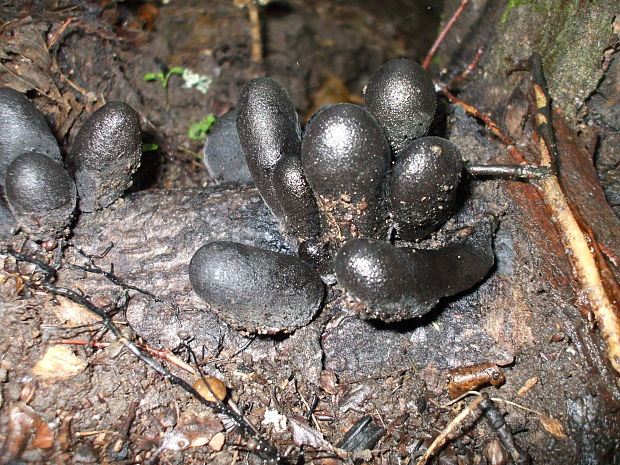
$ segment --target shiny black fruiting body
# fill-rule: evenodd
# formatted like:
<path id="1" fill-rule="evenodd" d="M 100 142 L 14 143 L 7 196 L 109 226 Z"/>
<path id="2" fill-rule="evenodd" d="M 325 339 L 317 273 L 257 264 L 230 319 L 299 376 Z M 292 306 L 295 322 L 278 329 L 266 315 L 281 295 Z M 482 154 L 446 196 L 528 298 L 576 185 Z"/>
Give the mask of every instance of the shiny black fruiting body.
<path id="1" fill-rule="evenodd" d="M 335 273 L 339 284 L 344 287 L 353 299 L 352 306 L 362 318 L 379 319 L 388 322 L 399 321 L 424 315 L 434 307 L 440 299 L 469 289 L 483 279 L 494 265 L 494 256 L 492 246 L 492 236 L 496 223 L 488 217 L 476 224 L 473 231 L 461 242 L 456 242 L 438 249 L 415 249 L 395 247 L 386 242 L 369 239 L 356 239 L 348 241 L 335 256 Z"/>
<path id="2" fill-rule="evenodd" d="M 323 221 L 329 240 L 338 245 L 349 237 L 377 237 L 384 228 L 385 207 L 382 199 L 381 186 L 390 162 L 390 149 L 384 134 L 373 116 L 362 107 L 352 104 L 342 103 L 328 106 L 319 110 L 311 119 L 305 131 L 302 143 L 302 162 L 305 174 L 319 201 Z"/>
<path id="3" fill-rule="evenodd" d="M 42 114 L 36 108 L 25 95 L 10 88 L 0 88 L 0 147 L 0 186 L 4 186 L 5 173 L 10 163 L 19 156 L 25 153 L 35 152 L 49 157 L 58 162 L 62 160 L 58 144 Z"/>
<path id="4" fill-rule="evenodd" d="M 55 233 L 68 225 L 76 206 L 76 186 L 62 165 L 48 156 L 36 153 L 26 153 L 14 159 L 7 168 L 5 182 L 5 193 L 9 207 L 15 216 L 19 224 L 36 237 L 42 239 L 53 237 Z"/>
<path id="5" fill-rule="evenodd" d="M 122 102 L 110 102 L 100 108 L 90 116 L 79 131 L 72 149 L 66 160 L 67 167 L 75 181 L 80 198 L 79 205 L 81 211 L 89 212 L 106 207 L 119 198 L 127 188 L 131 186 L 133 174 L 138 168 L 142 151 L 141 146 L 141 132 L 139 115 L 128 105 Z"/>
<path id="6" fill-rule="evenodd" d="M 416 240 L 426 236 L 437 229 L 448 220 L 452 213 L 463 168 L 463 164 L 459 150 L 451 141 L 437 137 L 423 137 L 414 141 L 406 147 L 395 162 L 386 186 L 386 196 L 389 203 L 391 214 L 400 238 L 406 240 Z"/>
<path id="7" fill-rule="evenodd" d="M 249 184 L 253 183 L 252 177 L 249 171 L 243 150 L 241 147 L 239 137 L 236 126 L 236 110 L 233 108 L 217 119 L 210 131 L 204 149 L 204 162 L 210 176 L 217 181 L 226 182 L 234 182 L 242 184 Z"/>
<path id="8" fill-rule="evenodd" d="M 295 169 L 295 162 L 288 159 L 300 159 L 301 149 L 301 130 L 297 113 L 284 88 L 271 78 L 256 78 L 245 84 L 240 93 L 236 109 L 237 115 L 236 124 L 241 146 L 245 154 L 250 173 L 265 202 L 276 216 L 283 221 L 286 232 L 297 235 L 302 239 L 318 234 L 318 227 L 313 227 L 318 210 L 316 204 L 307 200 L 313 196 L 307 183 L 299 178 L 303 178 L 303 172 L 293 175 L 291 169 Z M 298 224 L 301 220 L 305 224 L 300 230 Z M 280 163 L 285 163 L 284 167 L 277 168 Z"/>
<path id="9" fill-rule="evenodd" d="M 269 78 L 253 79 L 242 89 L 237 110 L 237 129 L 252 175 L 263 198 L 281 222 L 284 230 L 299 239 L 298 256 L 314 267 L 328 283 L 338 282 L 348 294 L 351 306 L 362 318 L 378 318 L 389 322 L 421 316 L 433 308 L 441 298 L 469 289 L 486 275 L 494 263 L 491 228 L 478 225 L 468 239 L 434 250 L 420 250 L 396 246 L 374 239 L 387 239 L 392 225 L 396 232 L 395 239 L 410 241 L 421 239 L 442 226 L 451 215 L 463 167 L 459 151 L 451 142 L 435 137 L 418 138 L 427 132 L 435 114 L 436 100 L 432 82 L 421 67 L 408 60 L 392 60 L 376 72 L 366 90 L 366 108 L 351 104 L 330 105 L 317 111 L 308 123 L 301 142 L 301 167 L 298 155 L 298 119 L 284 89 Z M 292 204 L 304 210 L 283 211 L 283 199 L 296 199 Z M 317 226 L 316 203 L 312 201 L 312 194 L 316 199 L 322 223 Z"/>
<path id="10" fill-rule="evenodd" d="M 189 267 L 189 277 L 195 291 L 215 311 L 233 326 L 239 329 L 265 334 L 270 334 L 282 331 L 289 332 L 310 322 L 318 310 L 323 298 L 324 286 L 318 274 L 309 266 L 296 257 L 232 242 L 218 241 L 205 244 L 194 254 Z"/>
<path id="11" fill-rule="evenodd" d="M 381 66 L 371 77 L 365 91 L 365 106 L 375 117 L 385 132 L 393 152 L 396 157 L 415 139 L 427 134 L 434 117 L 436 109 L 436 97 L 433 83 L 430 77 L 420 65 L 408 59 L 394 59 Z"/>
<path id="12" fill-rule="evenodd" d="M 304 175 L 300 158 L 294 157 L 286 157 L 276 165 L 273 176 L 273 182 L 275 193 L 280 200 L 282 212 L 279 219 L 288 232 L 301 240 L 317 236 L 320 230 L 320 221 L 317 203 L 309 184 Z"/>

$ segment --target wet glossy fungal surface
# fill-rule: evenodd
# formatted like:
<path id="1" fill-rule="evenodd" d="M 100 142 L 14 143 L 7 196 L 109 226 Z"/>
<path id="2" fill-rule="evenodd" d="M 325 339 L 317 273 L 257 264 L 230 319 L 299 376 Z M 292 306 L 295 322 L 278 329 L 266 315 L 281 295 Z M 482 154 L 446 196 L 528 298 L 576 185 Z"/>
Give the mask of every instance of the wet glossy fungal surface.
<path id="1" fill-rule="evenodd" d="M 242 184 L 249 184 L 253 183 L 252 177 L 249 172 L 244 153 L 241 147 L 236 125 L 236 110 L 232 109 L 217 119 L 210 131 L 204 149 L 204 162 L 208 172 L 211 177 L 219 181 L 226 182 L 234 182 Z"/>
<path id="2" fill-rule="evenodd" d="M 6 169 L 13 160 L 24 153 L 33 152 L 40 153 L 60 162 L 61 158 L 59 146 L 43 116 L 25 95 L 12 89 L 1 87 L 0 93 L 0 186 L 4 185 Z"/>
<path id="3" fill-rule="evenodd" d="M 244 85 L 240 92 L 236 110 L 236 124 L 241 146 L 246 156 L 247 163 L 255 183 L 266 203 L 276 216 L 280 216 L 283 208 L 280 201 L 280 197 L 276 194 L 273 182 L 273 175 L 277 164 L 283 159 L 289 157 L 300 158 L 301 138 L 301 130 L 297 113 L 284 88 L 274 80 L 265 77 L 253 79 Z"/>
<path id="4" fill-rule="evenodd" d="M 359 315 L 364 318 L 377 318 L 387 321 L 393 321 L 420 316 L 432 309 L 438 302 L 439 296 L 427 289 L 429 277 L 425 279 L 424 269 L 414 260 L 406 249 L 396 247 L 386 242 L 364 238 L 347 241 L 335 257 L 335 272 L 338 283 L 346 289 L 351 296 L 360 300 L 362 303 L 354 306 Z"/>
<path id="5" fill-rule="evenodd" d="M 271 334 L 279 332 L 290 332 L 309 323 L 318 310 L 324 296 L 324 286 L 318 274 L 309 266 L 296 257 L 228 241 L 214 241 L 199 248 L 190 261 L 189 276 L 194 290 L 209 306 L 216 313 L 235 328 L 261 334 Z"/>
<path id="6" fill-rule="evenodd" d="M 278 219 L 285 234 L 295 236 L 300 258 L 314 268 L 328 284 L 338 283 L 347 293 L 348 306 L 364 318 L 392 322 L 421 316 L 435 307 L 440 299 L 470 288 L 484 278 L 494 264 L 490 220 L 482 220 L 463 238 L 434 249 L 404 247 L 398 240 L 415 241 L 424 238 L 443 225 L 452 213 L 463 166 L 460 153 L 453 143 L 437 137 L 424 137 L 435 113 L 436 98 L 431 80 L 420 66 L 408 60 L 392 60 L 375 72 L 366 91 L 366 108 L 349 103 L 330 105 L 320 109 L 311 117 L 301 139 L 301 162 L 299 156 L 299 133 L 298 118 L 285 90 L 270 78 L 253 79 L 242 88 L 237 109 L 237 130 L 252 175 L 262 197 Z M 259 326 L 257 318 L 250 326 L 236 309 L 237 300 L 226 297 L 228 292 L 244 292 L 245 278 L 235 283 L 236 276 L 230 276 L 226 288 L 212 286 L 209 294 L 192 278 L 196 291 L 209 304 L 233 309 L 224 318 L 240 327 Z M 397 245 L 385 242 L 395 230 Z M 234 250 L 232 243 L 226 243 L 227 252 Z M 280 323 L 280 327 L 290 330 L 291 325 Z M 240 269 L 252 269 L 248 261 Z M 269 331 L 277 332 L 275 323 Z"/>
<path id="7" fill-rule="evenodd" d="M 15 158 L 7 168 L 6 177 L 5 192 L 9 207 L 21 225 L 35 235 L 44 234 L 52 234 L 60 230 L 68 224 L 76 205 L 76 189 L 72 180 L 62 165 L 48 156 L 36 153 L 28 153 Z"/>
<path id="8" fill-rule="evenodd" d="M 391 214 L 401 238 L 407 240 L 414 240 L 424 237 L 441 226 L 452 214 L 457 192 L 463 168 L 460 151 L 451 141 L 437 137 L 423 137 L 409 144 L 396 161 L 387 183 L 386 192 Z"/>
<path id="9" fill-rule="evenodd" d="M 404 247 L 401 240 L 416 241 L 438 229 L 451 216 L 462 169 L 461 155 L 452 142 L 436 137 L 417 138 L 427 131 L 435 109 L 435 95 L 430 80 L 419 66 L 408 60 L 392 60 L 374 74 L 366 92 L 366 108 L 349 103 L 330 105 L 315 112 L 302 135 L 298 115 L 285 89 L 271 78 L 255 78 L 242 87 L 236 110 L 229 111 L 216 124 L 205 147 L 205 163 L 213 178 L 244 184 L 254 182 L 265 203 L 279 221 L 287 245 L 268 248 L 288 252 L 297 249 L 298 257 L 227 240 L 227 231 L 220 232 L 195 252 L 188 270 L 193 289 L 217 315 L 237 329 L 260 334 L 288 333 L 309 323 L 320 308 L 324 295 L 324 283 L 337 284 L 344 290 L 348 307 L 367 319 L 379 319 L 390 322 L 422 316 L 436 306 L 439 300 L 472 287 L 486 276 L 495 261 L 491 245 L 493 230 L 489 221 L 481 221 L 463 238 L 434 249 Z M 49 232 L 65 228 L 75 207 L 77 190 L 81 212 L 89 212 L 109 206 L 129 187 L 141 155 L 140 116 L 124 102 L 110 102 L 94 113 L 79 131 L 66 163 L 75 185 L 63 167 L 44 154 L 19 155 L 7 170 L 7 196 L 10 209 L 24 226 L 31 217 Z"/>
<path id="10" fill-rule="evenodd" d="M 372 115 L 362 107 L 347 103 L 331 105 L 320 110 L 311 119 L 305 131 L 302 146 L 302 162 L 304 171 L 315 193 L 319 197 L 321 212 L 334 240 L 341 241 L 343 237 L 376 236 L 383 225 L 384 212 L 381 196 L 381 186 L 390 161 L 390 149 L 383 132 Z"/>
<path id="11" fill-rule="evenodd" d="M 494 256 L 492 246 L 494 223 L 491 219 L 485 219 L 473 226 L 473 230 L 464 240 L 436 249 L 415 249 L 403 247 L 396 247 L 386 242 L 369 239 L 352 239 L 343 246 L 335 257 L 335 271 L 338 282 L 353 298 L 350 306 L 364 319 L 380 319 L 384 321 L 391 322 L 422 316 L 433 308 L 442 298 L 467 290 L 479 282 L 489 273 L 494 263 Z"/>
<path id="12" fill-rule="evenodd" d="M 365 95 L 365 106 L 376 118 L 385 131 L 395 156 L 399 155 L 411 141 L 426 134 L 432 122 L 436 108 L 436 97 L 433 83 L 430 77 L 422 67 L 413 61 L 401 58 L 392 60 L 386 63 L 373 74 L 366 88 Z"/>
<path id="13" fill-rule="evenodd" d="M 320 231 L 320 219 L 318 206 L 312 190 L 303 172 L 300 157 L 286 157 L 276 165 L 273 176 L 273 185 L 280 204 L 282 213 L 279 218 L 285 231 L 300 240 L 304 240 L 319 235 Z"/>
<path id="14" fill-rule="evenodd" d="M 71 151 L 66 160 L 67 168 L 75 180 L 80 199 L 79 204 L 80 211 L 89 212 L 106 207 L 119 198 L 132 183 L 132 175 L 139 166 L 141 154 L 141 132 L 139 115 L 128 105 L 122 102 L 110 102 L 100 108 L 84 123 L 77 136 Z"/>

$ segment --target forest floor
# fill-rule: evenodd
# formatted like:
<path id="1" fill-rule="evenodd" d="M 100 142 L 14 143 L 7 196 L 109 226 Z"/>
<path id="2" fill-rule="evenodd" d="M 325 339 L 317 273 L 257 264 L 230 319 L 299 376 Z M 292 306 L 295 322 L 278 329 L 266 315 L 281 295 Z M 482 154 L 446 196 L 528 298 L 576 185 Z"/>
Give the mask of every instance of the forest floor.
<path id="1" fill-rule="evenodd" d="M 270 75 L 288 89 L 303 122 L 320 106 L 338 102 L 362 103 L 363 88 L 373 71 L 389 59 L 403 55 L 421 62 L 437 34 L 442 5 L 437 2 L 419 2 L 402 15 L 404 1 L 334 2 L 273 1 L 259 7 L 261 58 L 253 57 L 252 21 L 243 1 L 171 1 L 167 3 L 99 1 L 6 2 L 0 7 L 1 83 L 25 92 L 45 115 L 65 154 L 88 115 L 107 101 L 127 101 L 141 116 L 144 143 L 158 146 L 145 152 L 131 192 L 106 210 L 80 216 L 69 238 L 57 244 L 37 244 L 21 233 L 6 240 L 8 246 L 58 267 L 58 284 L 77 291 L 105 310 L 117 310 L 113 318 L 131 339 L 192 385 L 195 379 L 193 351 L 204 374 L 220 378 L 228 386 L 228 402 L 235 403 L 261 432 L 239 434 L 226 416 L 218 415 L 134 357 L 82 305 L 42 290 L 35 266 L 4 256 L 0 278 L 3 330 L 0 336 L 0 463 L 220 464 L 259 463 L 255 435 L 262 435 L 281 455 L 288 451 L 291 463 L 416 463 L 433 441 L 475 397 L 447 406 L 451 370 L 468 366 L 474 377 L 485 378 L 484 366 L 503 370 L 505 384 L 484 388 L 509 428 L 517 450 L 537 464 L 618 463 L 620 452 L 620 397 L 616 378 L 606 362 L 606 346 L 591 322 L 581 313 L 569 262 L 540 201 L 528 183 L 470 179 L 463 189 L 460 210 L 430 243 L 441 243 L 445 231 L 459 229 L 484 214 L 500 221 L 494 242 L 497 266 L 477 289 L 444 301 L 426 317 L 400 325 L 371 323 L 355 318 L 345 305 L 337 287 L 330 287 L 323 310 L 311 324 L 287 336 L 257 337 L 236 331 L 211 314 L 192 290 L 186 273 L 190 257 L 199 246 L 212 239 L 236 240 L 267 248 L 293 252 L 254 187 L 227 187 L 210 178 L 201 159 L 204 141 L 189 138 L 189 127 L 212 114 L 218 117 L 234 106 L 241 86 L 254 76 Z M 439 464 L 502 464 L 511 451 L 497 441 L 502 435 L 473 408 L 472 418 L 459 427 L 434 461 Z M 433 133 L 451 138 L 467 158 L 479 162 L 506 162 L 505 147 L 460 108 L 442 100 Z M 336 449 L 348 431 L 367 415 L 371 420 L 361 434 L 381 436 L 377 444 L 348 454 Z M 617 152 L 607 150 L 595 167 L 611 202 L 617 208 Z M 575 138 L 570 167 L 591 163 L 591 132 L 583 131 Z M 87 263 L 111 271 L 133 290 L 111 282 L 105 275 L 72 266 Z M 597 227 L 608 231 L 611 254 L 620 237 L 615 223 L 598 218 Z M 474 89 L 467 95 L 494 109 L 499 99 Z M 591 113 L 618 119 L 603 101 L 593 100 Z M 432 71 L 444 81 L 460 72 L 460 64 Z M 144 80 L 148 73 L 168 75 L 167 82 Z M 524 107 L 516 99 L 505 125 Z M 616 83 L 620 59 L 607 72 Z M 602 189 L 596 177 L 578 181 Z M 613 146 L 613 130 L 599 140 Z M 528 130 L 518 127 L 519 140 L 529 139 Z"/>

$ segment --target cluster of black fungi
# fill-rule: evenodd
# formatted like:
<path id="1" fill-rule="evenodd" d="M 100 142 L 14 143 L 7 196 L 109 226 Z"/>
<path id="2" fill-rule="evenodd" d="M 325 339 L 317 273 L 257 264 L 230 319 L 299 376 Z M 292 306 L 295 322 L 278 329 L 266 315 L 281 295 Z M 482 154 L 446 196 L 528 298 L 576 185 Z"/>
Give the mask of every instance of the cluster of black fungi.
<path id="1" fill-rule="evenodd" d="M 324 302 L 325 284 L 337 284 L 344 290 L 345 306 L 363 318 L 393 322 L 422 316 L 435 307 L 440 299 L 470 289 L 487 275 L 495 262 L 492 248 L 493 222 L 487 218 L 472 225 L 468 235 L 459 235 L 442 247 L 433 249 L 415 247 L 416 243 L 441 227 L 452 215 L 463 168 L 462 157 L 453 142 L 437 137 L 426 137 L 437 107 L 433 83 L 421 66 L 407 59 L 391 60 L 374 73 L 365 91 L 365 107 L 346 103 L 327 106 L 315 112 L 302 133 L 298 115 L 284 88 L 270 78 L 251 79 L 241 90 L 237 107 L 219 121 L 210 139 L 212 150 L 227 151 L 236 140 L 246 157 L 243 167 L 280 223 L 285 237 L 298 247 L 297 257 L 228 241 L 212 241 L 196 250 L 189 267 L 189 278 L 196 293 L 225 320 L 238 329 L 265 334 L 293 331 L 312 320 Z M 131 179 L 140 162 L 141 138 L 139 115 L 122 102 L 111 102 L 98 109 L 82 127 L 63 163 L 59 147 L 42 115 L 22 93 L 2 87 L 0 94 L 0 191 L 0 226 L 3 231 L 21 229 L 40 242 L 66 233 L 78 211 L 91 212 L 109 206 L 131 185 Z"/>
<path id="2" fill-rule="evenodd" d="M 284 88 L 270 78 L 255 78 L 242 87 L 236 108 L 226 115 L 211 136 L 213 141 L 228 140 L 227 151 L 232 151 L 232 141 L 237 138 L 248 168 L 238 172 L 241 180 L 248 172 L 272 213 L 277 217 L 286 236 L 299 247 L 296 257 L 227 241 L 208 242 L 195 253 L 190 265 L 190 281 L 202 299 L 238 328 L 261 333 L 290 331 L 309 322 L 321 307 L 325 283 L 337 283 L 345 292 L 345 306 L 363 318 L 394 322 L 421 316 L 433 309 L 441 299 L 471 288 L 486 276 L 494 264 L 492 245 L 494 223 L 488 216 L 472 226 L 469 234 L 434 249 L 415 247 L 415 242 L 437 230 L 452 216 L 464 164 L 456 146 L 447 139 L 426 136 L 436 112 L 436 95 L 432 81 L 423 68 L 409 59 L 396 59 L 385 64 L 373 74 L 365 90 L 365 107 L 346 103 L 325 106 L 312 115 L 302 134 L 298 115 Z M 218 147 L 205 148 L 207 167 L 210 153 L 217 156 Z"/>

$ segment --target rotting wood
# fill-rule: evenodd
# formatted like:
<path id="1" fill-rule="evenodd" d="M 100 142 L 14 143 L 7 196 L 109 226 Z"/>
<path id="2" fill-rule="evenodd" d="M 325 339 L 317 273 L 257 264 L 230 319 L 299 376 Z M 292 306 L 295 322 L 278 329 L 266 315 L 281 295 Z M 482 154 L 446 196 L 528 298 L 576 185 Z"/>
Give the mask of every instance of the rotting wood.
<path id="1" fill-rule="evenodd" d="M 605 288 L 602 277 L 591 247 L 570 206 L 556 174 L 543 179 L 538 182 L 546 205 L 564 245 L 566 254 L 571 262 L 574 276 L 580 285 L 577 298 L 585 297 L 595 317 L 607 346 L 608 358 L 617 375 L 620 375 L 620 319 L 618 315 L 618 302 L 612 299 Z M 534 54 L 530 60 L 530 65 L 534 79 L 533 89 L 537 110 L 535 117 L 537 130 L 539 137 L 538 144 L 542 165 L 557 166 L 558 160 L 557 145 L 554 138 L 551 116 L 550 99 L 542 71 L 542 64 L 538 55 Z"/>

